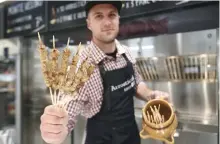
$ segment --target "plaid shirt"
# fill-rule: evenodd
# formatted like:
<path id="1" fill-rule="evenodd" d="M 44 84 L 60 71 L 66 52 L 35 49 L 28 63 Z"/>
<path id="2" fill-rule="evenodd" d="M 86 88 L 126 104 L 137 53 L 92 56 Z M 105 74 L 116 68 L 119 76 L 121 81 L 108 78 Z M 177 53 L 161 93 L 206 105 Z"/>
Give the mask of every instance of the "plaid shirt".
<path id="1" fill-rule="evenodd" d="M 102 52 L 91 40 L 91 42 L 82 52 L 80 58 L 82 60 L 84 60 L 90 50 L 90 57 L 89 61 L 96 64 L 96 68 L 95 68 L 94 72 L 89 79 L 85 84 L 79 91 L 77 98 L 69 102 L 67 106 L 67 111 L 69 116 L 68 129 L 70 133 L 72 129 L 73 129 L 76 122 L 76 119 L 77 115 L 82 114 L 80 115 L 87 117 L 85 118 L 90 118 L 99 112 L 100 109 L 102 104 L 103 96 L 103 87 L 101 78 L 99 70 L 97 64 L 103 60 L 103 63 L 106 70 L 112 70 L 121 68 L 126 66 L 127 62 L 122 55 L 124 52 L 128 58 L 133 64 L 135 75 L 136 83 L 138 84 L 142 79 L 138 72 L 136 68 L 135 61 L 132 57 L 128 47 L 125 46 L 120 44 L 116 39 L 115 42 L 117 50 L 116 59 L 116 60 Z"/>

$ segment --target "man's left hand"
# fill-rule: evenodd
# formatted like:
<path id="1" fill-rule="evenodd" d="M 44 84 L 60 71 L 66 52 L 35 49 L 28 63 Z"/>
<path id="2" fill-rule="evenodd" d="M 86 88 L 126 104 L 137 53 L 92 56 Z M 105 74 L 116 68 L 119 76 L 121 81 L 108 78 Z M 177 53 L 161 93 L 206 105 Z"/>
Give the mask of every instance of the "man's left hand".
<path id="1" fill-rule="evenodd" d="M 168 93 L 166 92 L 155 90 L 156 91 L 152 91 L 150 95 L 150 98 L 153 99 L 163 99 L 169 101 L 170 101 L 170 98 Z"/>

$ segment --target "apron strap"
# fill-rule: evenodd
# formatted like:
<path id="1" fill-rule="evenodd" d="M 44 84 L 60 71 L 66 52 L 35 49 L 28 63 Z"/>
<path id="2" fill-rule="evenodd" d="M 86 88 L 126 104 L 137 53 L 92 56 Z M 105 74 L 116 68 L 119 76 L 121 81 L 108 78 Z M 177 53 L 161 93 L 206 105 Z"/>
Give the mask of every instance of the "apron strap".
<path id="1" fill-rule="evenodd" d="M 101 61 L 98 65 L 101 77 L 103 88 L 103 95 L 104 93 L 103 98 L 103 104 L 105 102 L 106 107 L 109 111 L 110 110 L 111 104 L 110 96 L 107 97 L 106 95 L 108 95 L 109 89 L 110 88 L 106 87 L 105 80 L 105 76 L 106 70 L 105 72 L 103 61 Z"/>
<path id="2" fill-rule="evenodd" d="M 105 74 L 106 70 L 105 72 L 103 61 L 101 61 L 98 65 L 101 77 L 103 85 L 104 86 L 104 78 Z M 106 87 L 104 87 L 104 88 L 105 88 Z"/>
<path id="3" fill-rule="evenodd" d="M 105 71 L 103 62 L 102 60 L 99 64 L 98 62 L 98 65 L 101 76 L 104 76 L 105 75 Z"/>
<path id="4" fill-rule="evenodd" d="M 125 58 L 126 62 L 130 62 L 125 53 L 124 53 L 121 55 Z"/>
<path id="5" fill-rule="evenodd" d="M 105 72 L 103 61 L 101 61 L 101 63 L 100 61 L 98 65 L 100 73 L 100 74 L 103 80 L 106 70 Z M 128 64 L 129 63 L 130 63 L 129 59 L 128 58 L 124 52 L 122 55 Z"/>

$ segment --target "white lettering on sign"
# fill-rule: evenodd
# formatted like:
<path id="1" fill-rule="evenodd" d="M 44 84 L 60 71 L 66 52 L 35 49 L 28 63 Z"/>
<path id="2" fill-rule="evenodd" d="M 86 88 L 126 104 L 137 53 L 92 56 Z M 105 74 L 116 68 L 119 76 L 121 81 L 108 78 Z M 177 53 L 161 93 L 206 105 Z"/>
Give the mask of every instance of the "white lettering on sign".
<path id="1" fill-rule="evenodd" d="M 77 9 L 81 7 L 84 7 L 86 3 L 85 1 L 80 1 L 78 2 L 71 3 L 64 5 L 63 5 L 59 7 L 56 8 L 56 12 L 59 13 L 64 13 L 66 11 Z"/>
<path id="2" fill-rule="evenodd" d="M 8 16 L 15 15 L 19 13 L 28 12 L 26 11 L 32 10 L 36 8 L 44 6 L 43 5 L 43 1 L 28 1 L 26 2 L 21 3 L 8 7 L 8 8 L 7 12 Z"/>
<path id="3" fill-rule="evenodd" d="M 16 5 L 8 8 L 8 13 L 7 11 L 8 15 L 8 16 L 17 14 L 18 13 L 22 13 L 24 11 L 23 7 L 23 3 L 20 3 Z"/>
<path id="4" fill-rule="evenodd" d="M 7 29 L 7 33 L 18 32 L 26 30 L 30 30 L 32 28 L 31 24 L 25 24 L 27 25 L 18 26 L 11 29 Z"/>
<path id="5" fill-rule="evenodd" d="M 124 91 L 126 91 L 133 87 L 135 83 L 134 79 L 135 81 L 133 74 L 131 78 L 132 79 L 130 79 L 126 81 L 121 84 L 115 86 L 111 86 L 111 90 L 112 92 L 119 89 L 124 88 Z"/>
<path id="6" fill-rule="evenodd" d="M 123 9 L 126 9 L 138 7 L 150 4 L 155 3 L 159 1 L 164 1 L 162 0 L 132 0 L 130 1 L 124 2 L 122 6 Z M 190 2 L 188 1 L 190 0 L 183 0 L 179 1 L 178 3 L 178 1 L 174 4 L 179 5 L 186 3 Z"/>
<path id="7" fill-rule="evenodd" d="M 29 1 L 25 3 L 25 11 L 27 11 L 32 10 L 36 8 L 44 6 L 43 5 L 43 1 Z"/>
<path id="8" fill-rule="evenodd" d="M 79 12 L 71 14 L 61 16 L 56 19 L 57 23 L 62 23 L 75 20 L 80 19 L 82 19 L 86 17 L 86 15 L 85 11 L 80 11 L 82 12 Z"/>
<path id="9" fill-rule="evenodd" d="M 19 17 L 11 21 L 11 24 L 23 23 L 24 22 L 31 21 L 33 19 L 32 16 L 33 15 L 24 15 L 26 16 Z"/>

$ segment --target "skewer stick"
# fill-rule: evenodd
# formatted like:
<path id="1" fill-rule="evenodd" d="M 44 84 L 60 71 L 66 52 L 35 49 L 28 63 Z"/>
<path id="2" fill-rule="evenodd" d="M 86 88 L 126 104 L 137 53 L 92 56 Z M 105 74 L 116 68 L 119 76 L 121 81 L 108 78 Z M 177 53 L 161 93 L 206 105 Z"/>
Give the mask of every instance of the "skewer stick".
<path id="1" fill-rule="evenodd" d="M 158 111 L 160 111 L 160 105 L 159 103 Z"/>
<path id="2" fill-rule="evenodd" d="M 55 38 L 53 34 L 53 47 L 55 50 Z"/>
<path id="3" fill-rule="evenodd" d="M 147 112 L 147 117 L 150 122 L 151 122 L 150 119 L 150 115 L 148 111 Z"/>
<path id="4" fill-rule="evenodd" d="M 156 115 L 156 114 L 153 108 L 151 107 L 153 106 L 150 106 L 151 112 L 152 110 L 153 118 L 153 122 L 156 123 L 156 117 L 155 119 Z"/>
<path id="5" fill-rule="evenodd" d="M 53 105 L 54 103 L 53 96 L 51 87 L 49 88 L 51 97 L 52 103 Z"/>
<path id="6" fill-rule="evenodd" d="M 80 57 L 77 63 L 76 68 L 75 74 L 76 73 L 77 73 L 78 70 L 81 64 L 79 63 L 81 62 L 80 59 Z M 79 53 L 81 49 L 81 41 L 80 43 L 77 50 L 76 55 L 79 55 Z"/>
<path id="7" fill-rule="evenodd" d="M 155 115 L 154 115 L 156 123 L 158 123 L 158 115 L 156 106 L 154 106 Z"/>
<path id="8" fill-rule="evenodd" d="M 164 123 L 165 122 L 164 115 L 162 115 L 162 123 Z"/>
<path id="9" fill-rule="evenodd" d="M 38 38 L 41 45 L 42 43 L 42 42 L 39 32 L 38 33 Z"/>
<path id="10" fill-rule="evenodd" d="M 55 38 L 53 34 L 53 49 L 55 49 Z M 56 105 L 56 96 L 54 94 L 53 97 L 55 103 Z"/>
<path id="11" fill-rule="evenodd" d="M 67 43 L 67 49 L 69 46 L 70 38 L 69 36 Z"/>
<path id="12" fill-rule="evenodd" d="M 154 123 L 154 120 L 152 115 L 150 116 L 151 118 L 152 123 Z"/>
<path id="13" fill-rule="evenodd" d="M 158 112 L 160 115 L 160 122 L 162 122 L 162 117 L 160 113 L 160 103 L 158 107 Z"/>
<path id="14" fill-rule="evenodd" d="M 72 99 L 67 99 L 69 100 L 65 102 L 63 106 L 65 108 L 66 110 L 66 108 L 71 100 Z"/>
<path id="15" fill-rule="evenodd" d="M 59 89 L 58 88 L 58 93 L 57 98 L 59 102 L 60 99 L 60 95 L 61 93 Z"/>
<path id="16" fill-rule="evenodd" d="M 71 99 L 67 97 L 68 98 L 64 99 L 61 103 L 63 109 L 64 108 L 66 104 L 67 105 Z"/>
<path id="17" fill-rule="evenodd" d="M 56 90 L 55 88 L 54 92 L 55 104 L 57 104 L 57 95 Z"/>
<path id="18" fill-rule="evenodd" d="M 156 112 L 157 118 L 157 119 L 158 124 L 161 120 L 161 116 L 156 106 L 154 106 Z"/>
<path id="19" fill-rule="evenodd" d="M 81 49 L 81 41 L 78 46 L 78 48 L 76 54 L 77 55 L 78 55 Z"/>

